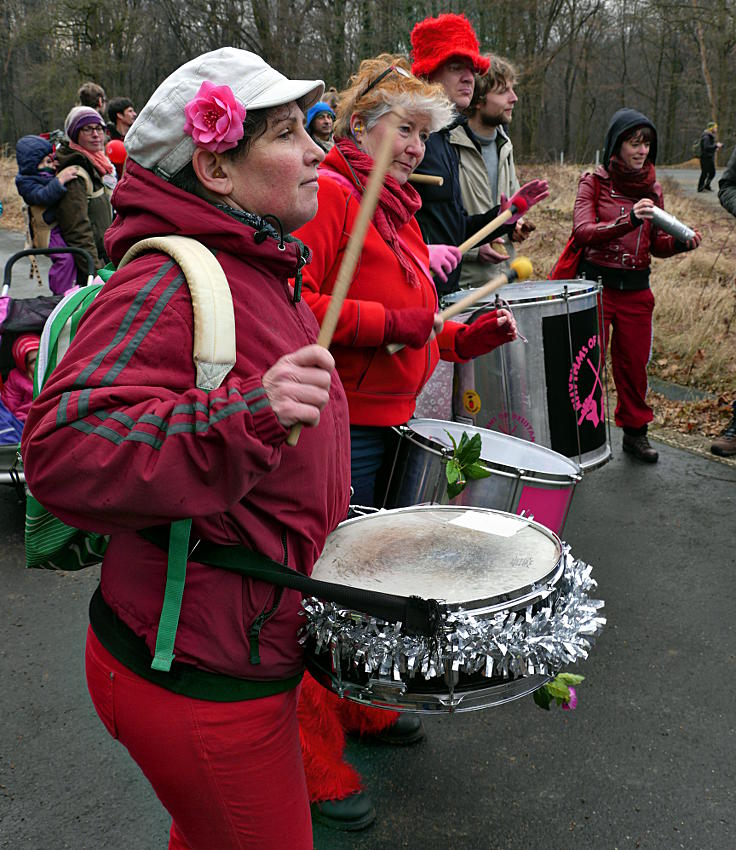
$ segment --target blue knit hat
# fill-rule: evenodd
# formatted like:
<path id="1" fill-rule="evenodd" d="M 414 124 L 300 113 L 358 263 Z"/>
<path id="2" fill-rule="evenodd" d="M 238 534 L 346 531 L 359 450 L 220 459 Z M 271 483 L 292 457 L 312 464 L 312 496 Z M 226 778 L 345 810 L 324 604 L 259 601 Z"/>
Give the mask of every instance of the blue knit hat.
<path id="1" fill-rule="evenodd" d="M 306 118 L 307 126 L 307 130 L 309 130 L 313 119 L 324 112 L 329 113 L 334 118 L 336 117 L 334 111 L 327 102 L 319 101 L 312 106 L 307 112 Z"/>

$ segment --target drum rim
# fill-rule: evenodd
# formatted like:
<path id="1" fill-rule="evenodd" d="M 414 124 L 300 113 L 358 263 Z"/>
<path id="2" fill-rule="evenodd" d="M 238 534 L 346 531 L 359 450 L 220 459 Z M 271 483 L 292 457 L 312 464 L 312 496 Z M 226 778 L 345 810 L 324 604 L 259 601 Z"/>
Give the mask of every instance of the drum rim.
<path id="1" fill-rule="evenodd" d="M 551 539 L 558 553 L 554 562 L 544 574 L 537 577 L 533 582 L 493 596 L 457 602 L 448 602 L 440 598 L 436 599 L 447 614 L 459 611 L 470 611 L 478 615 L 490 615 L 503 611 L 511 612 L 528 607 L 546 599 L 554 593 L 564 572 L 564 549 L 561 539 L 555 532 L 533 519 L 497 509 L 472 506 L 463 506 L 431 504 L 381 510 L 375 513 L 355 517 L 342 521 L 333 533 L 346 526 L 378 517 L 402 513 L 430 511 L 465 513 L 469 511 L 498 514 L 532 527 Z M 320 579 L 315 573 L 318 569 L 319 559 L 315 563 L 312 577 Z M 324 580 L 335 580 L 323 576 Z"/>
<path id="2" fill-rule="evenodd" d="M 474 432 L 485 432 L 499 437 L 503 440 L 512 440 L 519 444 L 523 444 L 525 448 L 534 447 L 530 450 L 545 455 L 555 455 L 570 464 L 572 468 L 569 473 L 545 472 L 529 468 L 518 467 L 494 461 L 507 477 L 527 481 L 531 484 L 538 484 L 546 482 L 555 483 L 566 483 L 573 487 L 583 478 L 583 468 L 575 459 L 561 454 L 546 446 L 525 440 L 501 432 L 451 420 L 439 420 L 421 416 L 393 429 L 403 437 L 441 456 L 442 452 L 437 451 L 436 446 L 441 445 L 438 441 L 414 431 L 412 437 L 401 433 L 400 429 L 411 429 L 411 422 L 428 422 L 445 423 L 456 426 L 462 426 L 464 430 L 469 429 Z M 489 460 L 481 456 L 480 460 L 485 464 L 491 464 Z M 495 471 L 496 466 L 489 466 L 490 471 Z"/>
<path id="3" fill-rule="evenodd" d="M 531 293 L 525 297 L 514 299 L 503 297 L 511 292 L 521 294 L 525 285 L 532 284 L 546 284 L 553 285 L 554 283 L 565 284 L 588 285 L 568 295 L 567 301 L 577 300 L 595 293 L 596 295 L 602 290 L 602 286 L 596 282 L 583 279 L 576 279 L 567 281 L 534 281 L 509 284 L 505 285 L 489 296 L 492 300 L 480 300 L 475 307 L 469 307 L 466 315 L 472 315 L 483 309 L 492 309 L 497 300 L 505 301 L 515 306 L 526 306 L 530 304 L 541 304 L 558 301 L 562 302 L 566 300 L 562 292 L 550 293 L 549 295 L 532 297 Z M 453 305 L 472 290 L 461 290 L 457 293 L 450 293 L 442 298 L 444 306 L 449 306 Z"/>

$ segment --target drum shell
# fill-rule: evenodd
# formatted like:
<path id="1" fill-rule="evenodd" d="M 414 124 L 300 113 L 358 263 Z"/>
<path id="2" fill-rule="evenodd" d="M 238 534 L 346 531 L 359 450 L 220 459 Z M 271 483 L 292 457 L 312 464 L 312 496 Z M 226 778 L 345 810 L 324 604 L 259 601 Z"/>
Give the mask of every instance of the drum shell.
<path id="1" fill-rule="evenodd" d="M 530 517 L 558 534 L 562 534 L 576 485 L 582 476 L 577 464 L 545 447 L 531 445 L 527 442 L 507 435 L 464 424 L 419 418 L 398 429 L 400 438 L 384 506 L 390 509 L 423 504 L 448 504 L 459 506 L 490 508 Z M 492 472 L 489 477 L 468 481 L 463 491 L 451 500 L 447 494 L 446 464 L 451 454 L 451 443 L 444 432 L 449 432 L 458 443 L 463 432 L 471 436 L 479 433 L 482 441 L 481 462 Z"/>
<path id="2" fill-rule="evenodd" d="M 600 287 L 588 281 L 536 281 L 504 286 L 496 293 L 513 311 L 520 334 L 529 341 L 504 345 L 467 363 L 456 364 L 454 371 L 453 419 L 544 445 L 567 457 L 576 458 L 584 470 L 595 468 L 611 458 L 605 416 L 604 368 L 601 344 L 601 308 Z M 479 310 L 458 319 L 468 321 L 497 305 L 496 301 L 480 305 Z"/>

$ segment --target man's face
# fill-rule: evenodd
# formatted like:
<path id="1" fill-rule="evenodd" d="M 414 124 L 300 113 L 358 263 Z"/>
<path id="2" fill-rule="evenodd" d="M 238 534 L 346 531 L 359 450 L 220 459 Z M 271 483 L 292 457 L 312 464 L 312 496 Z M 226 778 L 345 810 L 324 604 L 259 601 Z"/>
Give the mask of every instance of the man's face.
<path id="1" fill-rule="evenodd" d="M 448 61 L 435 70 L 429 77 L 430 82 L 441 84 L 447 96 L 459 110 L 469 107 L 474 88 L 474 72 L 472 63 L 468 59 L 461 57 L 451 57 Z"/>
<path id="2" fill-rule="evenodd" d="M 518 100 L 513 88 L 513 83 L 505 83 L 488 93 L 482 102 L 478 104 L 478 115 L 482 124 L 489 127 L 496 127 L 502 124 L 509 124 L 512 119 L 514 105 Z"/>
<path id="3" fill-rule="evenodd" d="M 333 121 L 331 113 L 323 112 L 318 115 L 313 119 L 312 128 L 315 135 L 324 140 L 328 140 L 332 132 Z"/>
<path id="4" fill-rule="evenodd" d="M 130 128 L 135 120 L 137 116 L 135 109 L 131 106 L 125 109 L 122 113 L 118 113 L 118 121 L 125 127 Z"/>

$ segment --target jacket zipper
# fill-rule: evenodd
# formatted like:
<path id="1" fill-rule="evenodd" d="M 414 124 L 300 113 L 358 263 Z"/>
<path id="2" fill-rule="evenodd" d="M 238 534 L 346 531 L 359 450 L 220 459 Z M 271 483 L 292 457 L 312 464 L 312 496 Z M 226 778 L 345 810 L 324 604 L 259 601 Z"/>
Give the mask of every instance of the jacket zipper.
<path id="1" fill-rule="evenodd" d="M 248 635 L 250 650 L 250 662 L 253 666 L 260 664 L 260 633 L 264 625 L 276 611 L 280 603 L 283 592 L 283 587 L 276 587 L 274 601 L 273 605 L 267 610 L 263 610 L 256 618 L 251 625 Z M 283 529 L 281 535 L 282 548 L 284 554 L 283 565 L 288 567 L 288 551 L 286 530 Z"/>

